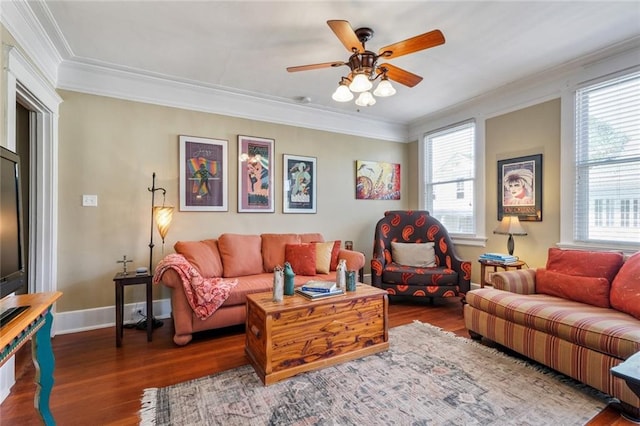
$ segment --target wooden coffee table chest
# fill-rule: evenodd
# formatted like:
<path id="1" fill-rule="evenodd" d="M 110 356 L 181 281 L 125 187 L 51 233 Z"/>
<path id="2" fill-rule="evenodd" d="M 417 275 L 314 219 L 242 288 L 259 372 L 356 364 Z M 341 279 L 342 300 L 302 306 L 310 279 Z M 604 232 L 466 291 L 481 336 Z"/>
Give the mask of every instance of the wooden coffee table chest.
<path id="1" fill-rule="evenodd" d="M 285 296 L 283 302 L 272 302 L 272 292 L 247 295 L 246 343 L 245 351 L 252 365 L 264 384 L 268 385 L 300 373 L 321 368 L 386 350 L 389 346 L 388 337 L 388 299 L 386 291 L 364 284 L 358 284 L 355 292 L 314 300 L 310 300 L 300 295 Z"/>

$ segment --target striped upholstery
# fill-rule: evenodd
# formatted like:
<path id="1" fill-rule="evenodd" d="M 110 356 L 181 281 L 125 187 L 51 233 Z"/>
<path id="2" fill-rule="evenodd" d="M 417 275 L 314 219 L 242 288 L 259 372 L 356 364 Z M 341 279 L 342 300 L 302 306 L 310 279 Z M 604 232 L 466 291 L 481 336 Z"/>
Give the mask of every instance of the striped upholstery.
<path id="1" fill-rule="evenodd" d="M 608 394 L 637 409 L 640 405 L 640 399 L 629 388 L 623 380 L 614 377 L 610 372 L 611 367 L 618 365 L 633 354 L 640 351 L 640 321 L 625 313 L 543 294 L 535 294 L 535 269 L 496 272 L 492 278 L 495 287 L 472 290 L 467 293 L 464 317 L 467 329 L 498 343 Z"/>
<path id="2" fill-rule="evenodd" d="M 468 304 L 464 306 L 464 316 L 466 328 L 564 374 L 614 397 L 634 407 L 640 407 L 640 398 L 633 393 L 622 379 L 616 378 L 610 373 L 611 367 L 620 364 L 623 360 L 562 339 L 556 336 L 506 320 Z M 482 290 L 473 290 L 467 294 L 467 300 L 473 299 L 473 294 Z"/>
<path id="3" fill-rule="evenodd" d="M 598 307 L 543 294 L 533 294 L 526 297 L 513 293 L 487 288 L 470 291 L 466 298 L 469 305 L 498 318 L 533 329 L 575 344 L 618 358 L 625 359 L 640 350 L 640 321 L 627 314 L 610 309 Z"/>
<path id="4" fill-rule="evenodd" d="M 508 291 L 513 293 L 524 294 L 531 294 L 535 293 L 535 277 L 536 269 L 525 269 L 523 270 L 514 270 L 494 273 L 492 276 L 493 287 L 496 289 Z"/>

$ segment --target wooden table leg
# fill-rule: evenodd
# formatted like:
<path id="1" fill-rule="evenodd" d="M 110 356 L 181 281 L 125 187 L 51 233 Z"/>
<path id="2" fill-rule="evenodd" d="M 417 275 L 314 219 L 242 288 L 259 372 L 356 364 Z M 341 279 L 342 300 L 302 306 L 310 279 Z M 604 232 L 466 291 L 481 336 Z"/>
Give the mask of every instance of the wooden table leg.
<path id="1" fill-rule="evenodd" d="M 486 265 L 483 263 L 481 263 L 481 272 L 480 283 L 480 287 L 483 288 L 485 287 L 486 283 L 485 278 L 486 280 Z"/>
<path id="2" fill-rule="evenodd" d="M 124 285 L 120 282 L 116 282 L 115 286 L 115 290 L 116 302 L 115 300 L 116 308 L 116 347 L 122 347 L 123 329 L 123 309 L 124 311 L 123 302 L 124 304 L 123 295 L 123 291 Z"/>

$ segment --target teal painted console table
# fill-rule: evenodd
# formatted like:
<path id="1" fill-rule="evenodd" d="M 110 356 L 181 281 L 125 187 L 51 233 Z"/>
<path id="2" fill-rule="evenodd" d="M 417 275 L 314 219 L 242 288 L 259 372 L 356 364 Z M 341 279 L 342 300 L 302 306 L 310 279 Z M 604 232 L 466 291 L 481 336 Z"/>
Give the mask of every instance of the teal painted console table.
<path id="1" fill-rule="evenodd" d="M 55 364 L 50 338 L 53 318 L 51 312 L 52 304 L 63 294 L 60 292 L 53 292 L 8 296 L 0 301 L 0 312 L 12 307 L 29 306 L 29 308 L 5 325 L 0 332 L 0 367 L 31 338 L 32 344 L 33 363 L 36 369 L 36 392 L 34 402 L 35 408 L 39 413 L 45 425 L 55 425 L 55 421 L 49 407 L 49 402 L 54 380 L 53 375 Z"/>

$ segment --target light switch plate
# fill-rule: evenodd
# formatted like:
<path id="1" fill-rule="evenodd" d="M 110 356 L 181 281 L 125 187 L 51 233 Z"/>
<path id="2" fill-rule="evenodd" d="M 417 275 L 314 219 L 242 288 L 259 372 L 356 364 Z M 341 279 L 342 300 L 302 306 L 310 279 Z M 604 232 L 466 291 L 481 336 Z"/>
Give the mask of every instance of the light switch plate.
<path id="1" fill-rule="evenodd" d="M 98 196 L 96 195 L 83 195 L 82 200 L 82 206 L 97 207 L 98 203 Z"/>

